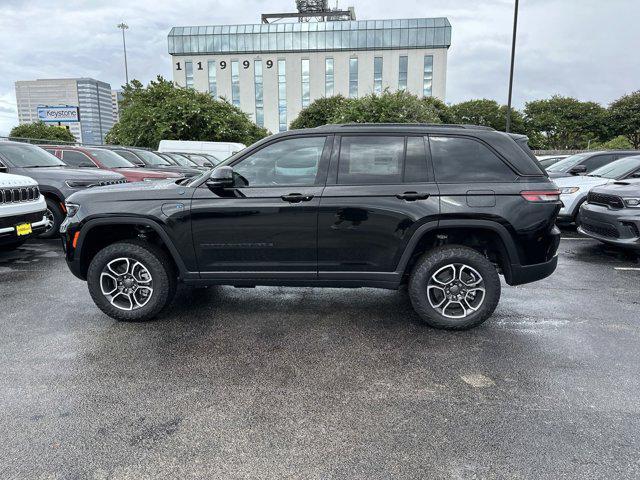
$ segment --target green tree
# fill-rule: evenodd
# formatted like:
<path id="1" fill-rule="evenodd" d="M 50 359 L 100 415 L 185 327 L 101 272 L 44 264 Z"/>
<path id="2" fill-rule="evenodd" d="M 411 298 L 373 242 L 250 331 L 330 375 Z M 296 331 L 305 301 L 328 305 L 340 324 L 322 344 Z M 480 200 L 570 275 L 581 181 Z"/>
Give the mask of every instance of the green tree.
<path id="1" fill-rule="evenodd" d="M 41 121 L 33 123 L 18 125 L 11 130 L 9 136 L 11 137 L 36 139 L 45 141 L 40 143 L 49 143 L 53 144 L 61 142 L 76 142 L 75 136 L 66 128 L 59 126 L 50 126 Z"/>
<path id="2" fill-rule="evenodd" d="M 107 143 L 156 148 L 161 139 L 205 141 L 224 141 L 250 144 L 268 135 L 268 131 L 256 125 L 245 113 L 225 100 L 215 100 L 207 93 L 198 92 L 194 89 L 177 87 L 172 83 L 159 76 L 146 87 L 135 79 L 123 88 L 123 97 L 120 103 L 120 119 L 107 134 Z"/>
<path id="3" fill-rule="evenodd" d="M 607 140 L 606 135 L 607 112 L 603 107 L 594 102 L 584 102 L 568 97 L 554 96 L 549 99 L 532 101 L 527 103 L 524 110 L 527 131 L 536 135 L 536 147 L 547 149 L 582 149 L 587 147 L 589 141 L 602 140 Z"/>
<path id="4" fill-rule="evenodd" d="M 621 150 L 637 148 L 638 147 L 634 147 L 627 137 L 623 135 L 618 136 L 605 142 L 593 142 L 588 146 L 592 150 Z"/>
<path id="5" fill-rule="evenodd" d="M 455 120 L 451 111 L 451 108 L 448 106 L 441 100 L 435 97 L 423 97 L 422 102 L 431 107 L 434 108 L 439 118 L 442 123 L 455 123 Z"/>
<path id="6" fill-rule="evenodd" d="M 624 135 L 635 149 L 640 148 L 640 89 L 628 95 L 625 95 L 612 103 L 609 107 L 609 125 L 614 134 L 620 135 Z"/>
<path id="7" fill-rule="evenodd" d="M 296 119 L 291 122 L 290 129 L 313 128 L 327 124 L 335 116 L 337 112 L 344 104 L 347 100 L 343 95 L 336 95 L 329 97 L 323 97 L 316 100 L 301 111 Z"/>
<path id="8" fill-rule="evenodd" d="M 441 123 L 437 112 L 434 106 L 427 103 L 418 97 L 405 91 L 399 91 L 392 93 L 386 91 L 379 95 L 371 94 L 360 98 L 347 100 L 338 110 L 335 116 L 331 118 L 331 123 Z"/>
<path id="9" fill-rule="evenodd" d="M 501 131 L 505 131 L 506 127 L 506 122 L 507 106 L 498 104 L 495 100 L 483 99 L 477 99 L 459 103 L 451 106 L 450 111 L 454 123 L 488 126 Z M 516 133 L 526 133 L 523 115 L 517 110 L 512 108 L 511 113 L 511 126 L 510 131 Z"/>

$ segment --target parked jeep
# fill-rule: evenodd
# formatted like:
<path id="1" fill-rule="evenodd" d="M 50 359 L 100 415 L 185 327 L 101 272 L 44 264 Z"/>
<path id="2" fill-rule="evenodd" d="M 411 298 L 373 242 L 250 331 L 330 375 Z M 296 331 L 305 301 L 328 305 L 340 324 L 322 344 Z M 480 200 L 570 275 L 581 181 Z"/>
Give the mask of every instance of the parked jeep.
<path id="1" fill-rule="evenodd" d="M 172 299 L 178 281 L 189 285 L 363 287 L 394 289 L 406 284 L 413 307 L 424 321 L 435 328 L 466 329 L 483 323 L 497 307 L 501 291 L 500 273 L 511 286 L 546 278 L 556 269 L 559 232 L 554 223 L 560 206 L 559 193 L 528 148 L 526 136 L 505 134 L 488 128 L 450 125 L 377 125 L 330 125 L 314 129 L 295 130 L 268 137 L 222 162 L 215 170 L 191 179 L 106 187 L 89 195 L 81 191 L 67 200 L 68 216 L 62 227 L 67 262 L 73 274 L 87 282 L 93 300 L 104 313 L 118 320 L 143 320 L 157 315 Z"/>
<path id="2" fill-rule="evenodd" d="M 121 174 L 95 169 L 74 169 L 68 167 L 56 157 L 37 146 L 18 142 L 2 141 L 0 145 L 0 172 L 17 174 L 31 177 L 38 183 L 41 194 L 45 197 L 46 205 L 47 224 L 45 229 L 39 236 L 45 238 L 51 238 L 58 235 L 60 225 L 65 217 L 66 211 L 64 203 L 67 197 L 73 193 L 94 186 L 99 186 L 127 182 Z"/>
<path id="3" fill-rule="evenodd" d="M 43 231 L 46 227 L 47 221 L 45 213 L 46 205 L 44 198 L 40 193 L 37 183 L 29 177 L 0 173 L 0 250 L 11 250 L 19 247 L 33 234 Z"/>

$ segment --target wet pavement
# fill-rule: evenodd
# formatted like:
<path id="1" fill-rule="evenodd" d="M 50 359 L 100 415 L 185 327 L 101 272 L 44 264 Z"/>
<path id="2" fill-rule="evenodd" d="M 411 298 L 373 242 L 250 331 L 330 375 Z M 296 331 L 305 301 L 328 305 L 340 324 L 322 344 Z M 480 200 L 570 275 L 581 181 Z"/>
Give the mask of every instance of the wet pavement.
<path id="1" fill-rule="evenodd" d="M 13 253 L 0 255 L 0 478 L 454 478 L 632 478 L 640 476 L 640 262 L 636 256 L 603 247 L 572 232 L 565 232 L 558 269 L 552 277 L 534 284 L 505 288 L 494 317 L 475 330 L 455 333 L 432 330 L 420 324 L 404 293 L 371 289 L 280 288 L 180 290 L 172 307 L 158 320 L 147 323 L 117 323 L 101 313 L 91 301 L 85 284 L 68 273 L 58 242 L 34 241 Z"/>

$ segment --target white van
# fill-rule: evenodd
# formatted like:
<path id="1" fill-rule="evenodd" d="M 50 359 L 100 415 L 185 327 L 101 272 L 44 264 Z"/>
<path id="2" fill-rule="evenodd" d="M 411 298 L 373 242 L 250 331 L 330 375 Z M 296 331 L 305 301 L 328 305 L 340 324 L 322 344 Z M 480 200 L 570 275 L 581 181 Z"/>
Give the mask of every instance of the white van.
<path id="1" fill-rule="evenodd" d="M 158 151 L 162 153 L 169 152 L 210 154 L 219 159 L 223 160 L 247 147 L 242 143 L 224 142 L 193 141 L 171 140 L 161 140 L 159 146 Z"/>

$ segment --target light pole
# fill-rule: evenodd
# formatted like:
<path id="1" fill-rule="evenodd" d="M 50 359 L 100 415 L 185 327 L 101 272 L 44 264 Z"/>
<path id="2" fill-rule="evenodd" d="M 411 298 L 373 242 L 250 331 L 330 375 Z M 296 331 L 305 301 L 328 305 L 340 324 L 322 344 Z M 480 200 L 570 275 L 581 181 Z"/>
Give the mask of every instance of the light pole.
<path id="1" fill-rule="evenodd" d="M 515 0 L 514 18 L 513 27 L 512 45 L 511 54 L 510 75 L 509 79 L 508 100 L 507 108 L 506 125 L 506 132 L 510 132 L 511 120 L 512 89 L 513 85 L 514 63 L 515 58 L 516 36 L 517 30 L 518 8 L 519 0 Z"/>
<path id="2" fill-rule="evenodd" d="M 127 24 L 123 22 L 119 24 L 116 26 L 122 30 L 123 47 L 124 53 L 124 58 L 125 72 L 126 84 L 129 84 L 128 75 L 127 56 L 126 51 L 125 30 L 129 28 Z"/>

